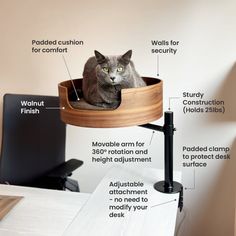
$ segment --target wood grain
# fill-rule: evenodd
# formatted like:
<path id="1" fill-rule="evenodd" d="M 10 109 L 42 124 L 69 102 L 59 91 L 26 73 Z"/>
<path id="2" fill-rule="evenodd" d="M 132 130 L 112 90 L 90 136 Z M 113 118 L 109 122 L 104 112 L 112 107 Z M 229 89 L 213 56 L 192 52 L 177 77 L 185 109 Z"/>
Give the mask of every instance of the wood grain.
<path id="1" fill-rule="evenodd" d="M 0 220 L 2 220 L 5 215 L 24 197 L 18 196 L 14 196 L 0 195 Z"/>
<path id="2" fill-rule="evenodd" d="M 109 128 L 131 126 L 144 124 L 158 119 L 162 116 L 163 112 L 162 101 L 162 81 L 158 79 L 153 78 L 143 77 L 147 84 L 147 86 L 138 88 L 123 89 L 121 92 L 121 103 L 119 107 L 115 109 L 103 110 L 89 110 L 77 108 L 73 108 L 70 103 L 70 102 L 73 97 L 73 88 L 72 84 L 70 80 L 62 82 L 58 86 L 59 90 L 60 104 L 61 107 L 65 107 L 65 109 L 61 109 L 61 118 L 64 122 L 69 124 L 83 127 L 104 128 Z M 82 79 L 73 80 L 76 88 L 80 91 L 82 87 Z"/>
<path id="3" fill-rule="evenodd" d="M 25 196 L 0 223 L 0 236 L 64 236 L 64 232 L 90 196 L 90 194 L 78 193 L 67 191 L 54 190 L 35 188 L 19 186 L 0 184 L 0 192 L 2 195 L 17 196 Z"/>

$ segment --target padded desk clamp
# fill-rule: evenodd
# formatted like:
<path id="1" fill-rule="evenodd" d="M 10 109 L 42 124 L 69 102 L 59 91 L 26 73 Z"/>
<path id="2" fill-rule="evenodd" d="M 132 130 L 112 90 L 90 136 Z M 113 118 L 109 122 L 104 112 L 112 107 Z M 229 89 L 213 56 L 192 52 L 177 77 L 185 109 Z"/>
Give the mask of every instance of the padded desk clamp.
<path id="1" fill-rule="evenodd" d="M 164 134 L 165 139 L 164 144 L 164 154 L 165 158 L 164 163 L 165 163 L 164 170 L 164 181 L 161 181 L 154 184 L 154 188 L 158 191 L 164 193 L 170 194 L 175 193 L 180 193 L 179 204 L 180 211 L 182 211 L 183 205 L 183 185 L 175 181 L 173 181 L 173 139 L 174 131 L 177 131 L 174 127 L 173 120 L 173 112 L 171 111 L 166 111 L 164 114 L 164 126 L 155 125 L 153 124 L 148 124 L 140 125 L 138 126 L 161 132 L 165 133 Z"/>

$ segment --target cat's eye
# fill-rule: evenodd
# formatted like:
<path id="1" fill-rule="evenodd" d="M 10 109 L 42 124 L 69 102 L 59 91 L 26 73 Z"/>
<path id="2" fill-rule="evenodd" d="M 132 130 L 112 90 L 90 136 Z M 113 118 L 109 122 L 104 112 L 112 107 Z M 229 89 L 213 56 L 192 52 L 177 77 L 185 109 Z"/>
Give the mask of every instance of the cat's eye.
<path id="1" fill-rule="evenodd" d="M 103 67 L 102 70 L 106 73 L 110 72 L 108 71 L 110 70 L 106 67 Z"/>
<path id="2" fill-rule="evenodd" d="M 123 71 L 123 67 L 118 67 L 117 70 L 118 72 L 122 72 Z"/>

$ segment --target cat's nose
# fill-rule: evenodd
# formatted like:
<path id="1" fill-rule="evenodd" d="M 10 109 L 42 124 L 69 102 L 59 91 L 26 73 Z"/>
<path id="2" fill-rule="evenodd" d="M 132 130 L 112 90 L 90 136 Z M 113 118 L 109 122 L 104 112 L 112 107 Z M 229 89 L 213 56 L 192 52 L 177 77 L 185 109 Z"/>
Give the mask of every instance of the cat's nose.
<path id="1" fill-rule="evenodd" d="M 110 77 L 110 78 L 113 82 L 115 79 L 115 77 Z"/>

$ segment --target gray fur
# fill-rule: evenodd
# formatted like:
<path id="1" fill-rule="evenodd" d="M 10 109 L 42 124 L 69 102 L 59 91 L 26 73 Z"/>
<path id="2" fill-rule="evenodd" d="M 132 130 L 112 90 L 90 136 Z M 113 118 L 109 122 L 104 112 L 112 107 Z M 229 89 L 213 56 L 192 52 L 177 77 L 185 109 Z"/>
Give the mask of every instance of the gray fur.
<path id="1" fill-rule="evenodd" d="M 133 88 L 145 86 L 146 84 L 136 71 L 133 62 L 130 60 L 132 52 L 131 50 L 120 56 L 103 56 L 100 52 L 95 51 L 95 57 L 89 58 L 85 65 L 83 75 L 83 86 L 82 88 L 85 101 L 93 105 L 101 107 L 110 108 L 115 108 L 119 105 L 121 100 L 120 95 L 121 89 L 126 88 Z"/>

